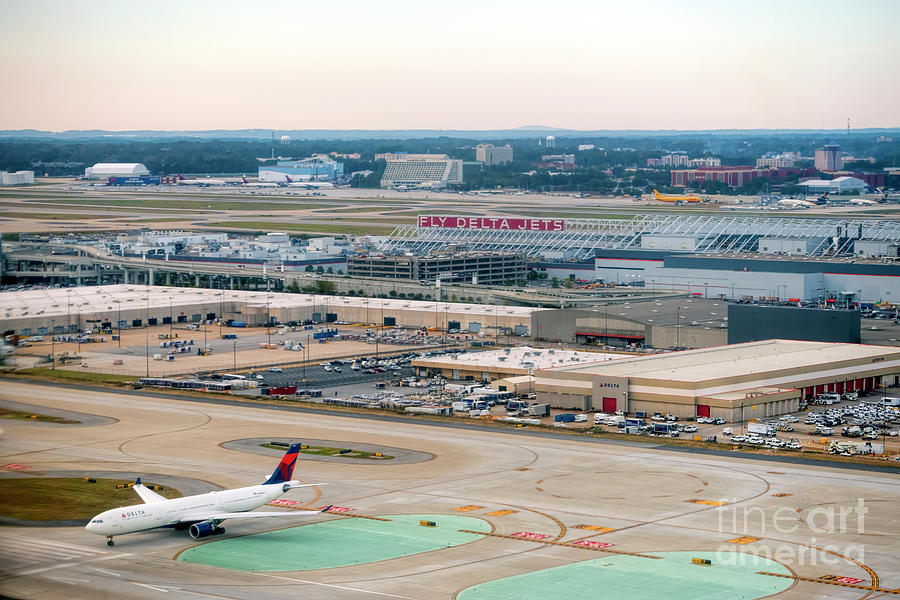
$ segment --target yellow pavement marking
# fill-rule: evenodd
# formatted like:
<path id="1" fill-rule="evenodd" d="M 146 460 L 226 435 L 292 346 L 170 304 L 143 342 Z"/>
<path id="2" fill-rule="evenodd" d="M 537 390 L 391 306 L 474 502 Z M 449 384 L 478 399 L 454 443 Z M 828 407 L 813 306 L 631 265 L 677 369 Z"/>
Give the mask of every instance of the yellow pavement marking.
<path id="1" fill-rule="evenodd" d="M 616 530 L 614 528 L 591 525 L 581 524 L 583 525 L 576 525 L 575 528 L 603 533 L 610 532 Z"/>
<path id="2" fill-rule="evenodd" d="M 485 507 L 477 505 L 467 505 L 465 506 L 464 506 L 453 508 L 454 511 L 466 512 L 471 511 L 477 510 Z"/>

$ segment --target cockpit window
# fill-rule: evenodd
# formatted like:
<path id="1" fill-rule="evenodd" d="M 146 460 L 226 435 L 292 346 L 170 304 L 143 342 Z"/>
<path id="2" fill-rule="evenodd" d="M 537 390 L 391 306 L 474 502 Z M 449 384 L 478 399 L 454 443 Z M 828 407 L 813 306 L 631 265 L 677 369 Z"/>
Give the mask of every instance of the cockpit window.
<path id="1" fill-rule="evenodd" d="M 103 520 L 101 519 L 95 519 L 91 521 L 92 523 L 101 524 L 103 523 Z"/>

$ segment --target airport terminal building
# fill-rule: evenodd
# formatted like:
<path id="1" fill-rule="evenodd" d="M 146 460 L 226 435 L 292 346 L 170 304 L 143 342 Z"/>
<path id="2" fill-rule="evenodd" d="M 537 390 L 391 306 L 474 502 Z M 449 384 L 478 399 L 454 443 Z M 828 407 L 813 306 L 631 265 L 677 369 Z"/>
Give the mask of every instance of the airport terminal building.
<path id="1" fill-rule="evenodd" d="M 900 348 L 803 341 L 767 340 L 742 344 L 534 370 L 534 387 L 538 402 L 549 404 L 553 407 L 583 411 L 669 413 L 681 418 L 702 416 L 721 417 L 731 422 L 767 417 L 799 410 L 800 401 L 813 399 L 818 394 L 829 392 L 871 391 L 885 384 L 895 384 L 900 376 Z"/>

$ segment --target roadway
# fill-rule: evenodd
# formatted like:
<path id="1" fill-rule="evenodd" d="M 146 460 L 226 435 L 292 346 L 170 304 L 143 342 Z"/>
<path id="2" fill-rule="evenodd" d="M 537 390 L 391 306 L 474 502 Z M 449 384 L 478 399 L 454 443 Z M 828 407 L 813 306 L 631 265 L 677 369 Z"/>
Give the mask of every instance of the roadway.
<path id="1" fill-rule="evenodd" d="M 9 422 L 0 441 L 0 463 L 26 466 L 22 473 L 69 470 L 150 472 L 204 480 L 226 488 L 253 484 L 274 467 L 272 457 L 222 448 L 224 442 L 257 437 L 351 441 L 430 452 L 434 461 L 393 466 L 300 461 L 294 476 L 306 482 L 328 482 L 326 486 L 291 491 L 287 497 L 310 507 L 333 504 L 363 515 L 426 513 L 477 517 L 493 535 L 464 545 L 372 563 L 305 571 L 249 573 L 174 561 L 175 555 L 197 544 L 178 531 L 121 536 L 113 549 L 78 527 L 40 528 L 0 528 L 5 563 L 0 581 L 0 593 L 15 597 L 68 598 L 88 590 L 101 597 L 130 598 L 182 597 L 237 598 L 451 598 L 465 588 L 485 581 L 595 559 L 599 554 L 563 543 L 586 539 L 614 544 L 611 550 L 640 553 L 666 551 L 770 551 L 790 571 L 809 579 L 832 573 L 888 588 L 900 586 L 900 532 L 894 512 L 900 497 L 900 479 L 891 474 L 679 452 L 648 446 L 586 443 L 577 439 L 478 429 L 439 427 L 410 419 L 382 420 L 174 399 L 147 394 L 123 393 L 4 381 L 0 399 L 113 418 L 117 422 L 93 427 L 42 427 L 30 422 Z M 789 587 L 778 598 L 862 598 L 866 591 L 803 580 Z M 284 526 L 276 520 L 226 521 L 229 539 Z M 858 498 L 865 499 L 864 531 L 854 516 L 831 528 L 824 519 L 829 511 L 855 506 Z M 546 535 L 546 543 L 535 543 L 509 536 L 520 531 Z M 679 571 L 682 581 L 703 577 L 688 564 Z M 659 569 L 648 559 L 644 576 L 652 579 Z M 745 535 L 759 538 L 747 544 L 728 543 Z M 324 515 L 312 521 L 334 521 L 348 517 Z M 301 551 L 316 554 L 316 545 L 306 544 Z M 831 555 L 808 549 L 828 547 Z"/>

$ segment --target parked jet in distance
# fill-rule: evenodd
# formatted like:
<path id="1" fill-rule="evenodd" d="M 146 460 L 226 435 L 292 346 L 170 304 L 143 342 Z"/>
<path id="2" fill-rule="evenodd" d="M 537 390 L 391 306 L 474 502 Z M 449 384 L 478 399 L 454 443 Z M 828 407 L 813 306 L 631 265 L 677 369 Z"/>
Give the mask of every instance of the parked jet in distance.
<path id="1" fill-rule="evenodd" d="M 114 546 L 113 536 L 162 528 L 187 529 L 191 538 L 197 539 L 212 535 L 224 534 L 226 530 L 218 525 L 226 519 L 272 517 L 292 518 L 319 514 L 328 510 L 329 506 L 321 511 L 249 512 L 268 503 L 292 489 L 323 484 L 301 484 L 291 478 L 300 448 L 299 442 L 290 446 L 272 475 L 260 485 L 218 491 L 172 499 L 167 499 L 144 486 L 138 477 L 133 488 L 145 503 L 108 510 L 92 518 L 85 528 L 88 532 L 106 536 L 108 546 Z"/>
<path id="2" fill-rule="evenodd" d="M 794 199 L 783 199 L 778 201 L 777 208 L 788 209 L 804 209 L 817 207 L 816 203 L 804 200 Z"/>
<path id="3" fill-rule="evenodd" d="M 291 176 L 285 175 L 285 179 L 287 187 L 291 187 L 309 189 L 323 189 L 334 188 L 333 183 L 312 180 L 310 181 L 302 181 L 294 182 Z"/>
<path id="4" fill-rule="evenodd" d="M 698 203 L 703 202 L 703 198 L 694 195 L 674 196 L 662 196 L 655 188 L 653 191 L 655 199 L 658 201 L 681 203 Z"/>
<path id="5" fill-rule="evenodd" d="M 280 187 L 279 183 L 271 182 L 250 182 L 242 175 L 241 180 L 242 185 L 250 187 L 267 188 L 273 188 Z"/>
<path id="6" fill-rule="evenodd" d="M 878 201 L 859 198 L 849 200 L 849 204 L 857 206 L 874 206 L 879 204 Z"/>
<path id="7" fill-rule="evenodd" d="M 198 186 L 203 187 L 222 186 L 226 185 L 226 180 L 206 178 L 192 179 L 185 179 L 180 173 L 178 176 L 178 184 L 183 185 Z"/>

